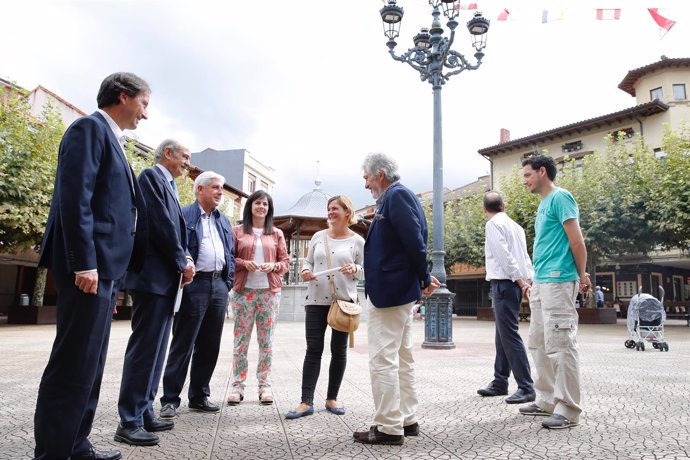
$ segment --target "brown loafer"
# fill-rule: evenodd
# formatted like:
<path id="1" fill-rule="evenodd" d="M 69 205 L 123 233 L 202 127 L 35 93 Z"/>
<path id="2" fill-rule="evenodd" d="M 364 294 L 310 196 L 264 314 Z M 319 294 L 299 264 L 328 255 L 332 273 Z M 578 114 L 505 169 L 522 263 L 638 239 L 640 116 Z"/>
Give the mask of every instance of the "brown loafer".
<path id="1" fill-rule="evenodd" d="M 369 431 L 357 432 L 353 433 L 354 442 L 369 444 L 390 445 L 402 445 L 404 442 L 404 435 L 390 435 L 379 431 L 376 426 L 372 426 Z"/>

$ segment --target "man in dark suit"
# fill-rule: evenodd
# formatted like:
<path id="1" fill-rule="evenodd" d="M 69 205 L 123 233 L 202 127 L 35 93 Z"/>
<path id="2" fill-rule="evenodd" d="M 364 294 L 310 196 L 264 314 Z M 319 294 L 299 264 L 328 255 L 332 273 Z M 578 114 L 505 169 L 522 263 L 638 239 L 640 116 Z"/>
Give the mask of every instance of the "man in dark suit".
<path id="1" fill-rule="evenodd" d="M 173 419 L 181 401 L 180 396 L 191 360 L 190 381 L 188 391 L 189 408 L 194 411 L 217 412 L 221 408 L 209 401 L 210 391 L 209 384 L 217 362 L 228 301 L 228 295 L 233 283 L 235 268 L 233 235 L 230 222 L 217 208 L 222 203 L 224 177 L 212 171 L 200 173 L 194 183 L 196 202 L 181 209 L 187 225 L 189 251 L 194 261 L 196 272 L 193 282 L 185 287 L 179 312 L 175 315 L 172 340 L 163 379 L 164 393 L 160 400 L 162 407 L 160 414 L 161 419 Z"/>
<path id="2" fill-rule="evenodd" d="M 190 150 L 173 140 L 165 140 L 157 148 L 154 155 L 155 165 L 141 172 L 138 181 L 146 202 L 150 225 L 149 232 L 149 244 L 146 251 L 144 264 L 140 273 L 127 278 L 127 288 L 133 290 L 132 331 L 126 350 L 118 406 L 121 421 L 116 430 L 114 440 L 132 445 L 156 445 L 160 438 L 153 432 L 169 430 L 174 427 L 174 422 L 161 420 L 155 416 L 152 405 L 157 391 L 166 354 L 176 295 L 182 278 L 182 285 L 188 284 L 194 276 L 194 263 L 187 249 L 186 227 L 178 199 L 174 178 L 181 176 L 189 164 Z"/>
<path id="3" fill-rule="evenodd" d="M 362 165 L 365 186 L 376 200 L 376 212 L 367 236 L 364 251 L 365 290 L 368 302 L 367 322 L 370 376 L 376 413 L 370 430 L 354 433 L 354 441 L 371 444 L 402 445 L 405 436 L 418 436 L 419 428 L 416 415 L 417 399 L 414 384 L 414 368 L 412 331 L 412 309 L 417 300 L 432 293 L 440 284 L 429 272 L 427 257 L 428 228 L 422 207 L 414 193 L 399 182 L 398 166 L 393 159 L 383 154 L 368 154 Z"/>
<path id="4" fill-rule="evenodd" d="M 133 246 L 145 243 L 146 210 L 132 170 L 124 155 L 122 129 L 136 129 L 139 120 L 146 119 L 150 90 L 146 81 L 130 73 L 117 73 L 109 76 L 102 82 L 97 98 L 99 110 L 94 114 L 78 119 L 67 130 L 60 145 L 54 192 L 41 250 L 39 265 L 52 269 L 57 291 L 57 331 L 51 354 L 39 387 L 34 423 L 36 445 L 34 454 L 37 459 L 120 459 L 120 451 L 96 451 L 88 440 L 98 400 L 109 339 L 112 314 L 120 285 L 128 266 L 137 265 L 138 261 L 133 259 Z"/>

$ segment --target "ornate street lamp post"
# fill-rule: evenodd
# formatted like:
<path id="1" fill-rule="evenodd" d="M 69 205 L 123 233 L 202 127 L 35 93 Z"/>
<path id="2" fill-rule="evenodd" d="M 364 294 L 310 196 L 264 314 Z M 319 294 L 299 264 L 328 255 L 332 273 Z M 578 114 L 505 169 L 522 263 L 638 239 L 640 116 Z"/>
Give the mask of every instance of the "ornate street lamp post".
<path id="1" fill-rule="evenodd" d="M 471 64 L 462 54 L 450 49 L 453 44 L 458 23 L 455 19 L 460 11 L 460 2 L 456 0 L 428 0 L 433 9 L 431 29 L 424 28 L 413 38 L 414 46 L 399 56 L 394 51 L 404 12 L 397 4 L 396 0 L 389 0 L 387 5 L 380 10 L 385 35 L 388 39 L 387 45 L 392 58 L 403 63 L 407 63 L 420 74 L 421 80 L 429 82 L 433 89 L 433 222 L 432 273 L 442 284 L 426 302 L 425 339 L 422 348 L 451 349 L 455 347 L 452 336 L 453 294 L 447 288 L 444 261 L 443 172 L 441 99 L 441 89 L 450 77 L 466 70 L 477 70 L 481 64 L 486 44 L 486 37 L 490 22 L 477 12 L 467 25 L 475 52 L 476 64 Z M 446 25 L 450 31 L 450 37 L 444 37 L 440 21 L 441 9 L 448 20 Z"/>

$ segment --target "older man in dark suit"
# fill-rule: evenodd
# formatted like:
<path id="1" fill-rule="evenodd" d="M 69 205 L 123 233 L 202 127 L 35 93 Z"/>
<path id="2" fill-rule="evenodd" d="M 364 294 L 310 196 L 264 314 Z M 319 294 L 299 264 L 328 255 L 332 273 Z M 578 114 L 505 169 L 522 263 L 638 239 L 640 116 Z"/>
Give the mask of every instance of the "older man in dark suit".
<path id="1" fill-rule="evenodd" d="M 190 410 L 210 413 L 219 411 L 220 407 L 210 401 L 210 381 L 217 362 L 228 301 L 228 293 L 233 283 L 235 268 L 233 233 L 230 222 L 218 208 L 223 198 L 224 177 L 212 171 L 200 173 L 194 183 L 196 202 L 181 208 L 187 224 L 189 251 L 194 261 L 197 272 L 192 283 L 185 287 L 180 309 L 174 319 L 172 340 L 163 379 L 164 393 L 160 400 L 162 406 L 160 417 L 164 419 L 174 418 L 181 401 L 180 396 L 191 362 L 188 402 Z"/>
<path id="2" fill-rule="evenodd" d="M 146 81 L 130 73 L 117 73 L 109 76 L 102 82 L 97 98 L 99 110 L 94 114 L 78 119 L 67 130 L 60 145 L 54 193 L 43 242 L 39 264 L 52 269 L 57 291 L 57 332 L 49 360 L 40 383 L 34 420 L 36 445 L 34 454 L 37 459 L 120 459 L 120 451 L 96 451 L 88 440 L 98 400 L 109 339 L 112 314 L 120 285 L 128 266 L 138 265 L 132 257 L 134 244 L 145 246 L 146 210 L 133 172 L 124 155 L 122 129 L 135 129 L 141 119 L 146 119 L 150 90 Z"/>
<path id="3" fill-rule="evenodd" d="M 187 249 L 186 225 L 178 199 L 174 178 L 181 176 L 189 164 L 190 150 L 173 140 L 165 140 L 157 148 L 154 155 L 155 166 L 142 171 L 138 179 L 143 195 L 146 200 L 150 225 L 148 245 L 143 268 L 140 273 L 127 279 L 127 288 L 133 290 L 132 333 L 129 339 L 125 356 L 118 408 L 121 421 L 116 430 L 114 440 L 132 445 L 156 445 L 160 438 L 153 432 L 171 430 L 175 423 L 156 418 L 152 405 L 157 391 L 167 350 L 169 336 L 173 319 L 175 298 L 182 278 L 182 285 L 190 283 L 194 275 L 194 263 Z"/>
<path id="4" fill-rule="evenodd" d="M 429 295 L 441 285 L 429 272 L 427 257 L 428 228 L 422 207 L 414 193 L 399 183 L 398 167 L 393 159 L 383 154 L 368 154 L 362 165 L 365 186 L 376 200 L 376 212 L 367 236 L 364 252 L 365 289 L 368 302 L 367 319 L 370 376 L 376 413 L 370 430 L 354 433 L 355 442 L 396 445 L 403 444 L 404 436 L 418 436 L 419 428 L 416 415 L 417 399 L 414 384 L 414 360 L 412 355 L 413 343 L 411 330 L 413 305 L 423 296 Z"/>

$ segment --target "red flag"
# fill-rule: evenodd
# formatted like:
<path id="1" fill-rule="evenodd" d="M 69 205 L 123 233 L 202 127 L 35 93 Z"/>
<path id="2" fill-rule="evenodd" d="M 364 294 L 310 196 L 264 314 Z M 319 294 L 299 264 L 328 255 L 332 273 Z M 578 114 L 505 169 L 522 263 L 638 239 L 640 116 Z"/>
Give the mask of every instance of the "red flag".
<path id="1" fill-rule="evenodd" d="M 596 9 L 597 13 L 596 18 L 598 20 L 619 20 L 620 18 L 621 9 Z"/>
<path id="2" fill-rule="evenodd" d="M 658 13 L 658 8 L 649 8 L 648 10 L 653 19 L 657 24 L 663 31 L 661 34 L 661 39 L 676 23 L 676 21 L 671 20 L 662 16 Z"/>
<path id="3" fill-rule="evenodd" d="M 509 10 L 504 8 L 498 17 L 498 21 L 507 21 L 509 14 Z"/>

